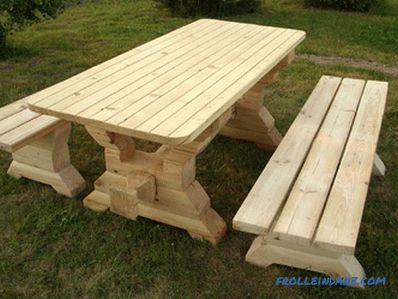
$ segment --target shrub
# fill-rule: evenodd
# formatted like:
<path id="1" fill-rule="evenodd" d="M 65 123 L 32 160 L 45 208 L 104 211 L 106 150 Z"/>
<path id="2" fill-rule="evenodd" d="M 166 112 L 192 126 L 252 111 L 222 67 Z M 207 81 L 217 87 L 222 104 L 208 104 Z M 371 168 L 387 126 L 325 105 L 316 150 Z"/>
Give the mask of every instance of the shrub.
<path id="1" fill-rule="evenodd" d="M 318 7 L 323 7 L 336 9 L 341 10 L 357 11 L 364 12 L 369 11 L 371 7 L 377 4 L 381 1 L 379 0 L 304 0 L 304 1 L 307 6 Z"/>
<path id="2" fill-rule="evenodd" d="M 62 8 L 64 0 L 0 0 L 0 50 L 5 47 L 5 43 L 6 33 L 13 28 L 18 25 L 22 25 L 39 20 L 43 18 L 50 17 L 54 17 L 58 11 Z"/>
<path id="3" fill-rule="evenodd" d="M 0 22 L 0 53 L 1 51 L 5 46 L 6 32 L 6 31 L 3 25 Z"/>
<path id="4" fill-rule="evenodd" d="M 256 11 L 261 5 L 262 0 L 156 0 L 170 9 L 174 13 L 184 16 L 193 16 L 197 15 L 218 16 L 231 15 L 243 13 L 252 13 Z"/>

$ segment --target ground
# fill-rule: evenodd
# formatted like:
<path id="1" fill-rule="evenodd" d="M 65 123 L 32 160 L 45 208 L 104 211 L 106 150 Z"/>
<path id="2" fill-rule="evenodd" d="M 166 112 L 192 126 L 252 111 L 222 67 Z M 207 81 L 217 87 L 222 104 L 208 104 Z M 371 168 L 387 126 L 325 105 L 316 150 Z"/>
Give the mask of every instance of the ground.
<path id="1" fill-rule="evenodd" d="M 27 180 L 15 180 L 5 174 L 11 160 L 8 154 L 0 152 L 0 298 L 28 297 L 61 298 L 130 298 L 336 298 L 398 298 L 398 281 L 396 274 L 398 267 L 398 76 L 377 67 L 374 71 L 366 65 L 386 65 L 387 70 L 398 68 L 398 2 L 390 0 L 388 9 L 373 11 L 370 15 L 306 9 L 294 1 L 268 0 L 259 14 L 228 18 L 232 20 L 301 29 L 307 31 L 307 40 L 298 48 L 299 59 L 284 71 L 277 82 L 269 87 L 264 101 L 276 118 L 278 127 L 284 134 L 322 74 L 390 81 L 390 90 L 378 150 L 388 169 L 386 177 L 372 179 L 361 226 L 356 255 L 369 276 L 387 276 L 387 286 L 368 287 L 365 291 L 340 287 L 282 287 L 274 285 L 277 276 L 310 276 L 319 274 L 276 265 L 263 269 L 244 263 L 244 256 L 254 236 L 231 230 L 231 220 L 271 155 L 262 151 L 252 144 L 218 137 L 198 159 L 198 177 L 212 199 L 213 206 L 227 222 L 229 230 L 225 240 L 218 247 L 191 239 L 184 231 L 144 219 L 134 222 L 109 213 L 95 213 L 82 207 L 81 200 L 91 189 L 92 183 L 105 168 L 101 148 L 92 141 L 80 126 L 74 127 L 71 148 L 73 162 L 88 181 L 89 188 L 77 199 L 70 199 L 56 194 L 52 189 Z M 0 105 L 12 102 L 136 46 L 192 21 L 173 16 L 150 0 L 96 0 L 69 7 L 57 18 L 33 25 L 13 34 L 9 40 L 10 50 L 0 58 Z M 307 60 L 309 55 L 338 58 L 326 64 L 316 60 Z M 355 63 L 364 60 L 366 66 Z"/>

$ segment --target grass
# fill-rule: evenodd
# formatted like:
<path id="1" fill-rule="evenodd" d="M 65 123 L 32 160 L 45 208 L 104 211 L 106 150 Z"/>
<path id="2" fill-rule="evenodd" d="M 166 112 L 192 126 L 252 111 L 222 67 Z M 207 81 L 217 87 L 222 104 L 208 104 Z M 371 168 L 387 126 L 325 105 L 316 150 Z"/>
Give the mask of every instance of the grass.
<path id="1" fill-rule="evenodd" d="M 322 74 L 386 80 L 390 81 L 390 91 L 378 150 L 389 170 L 385 178 L 372 180 L 362 222 L 356 254 L 370 276 L 388 276 L 387 286 L 370 287 L 363 291 L 339 287 L 274 287 L 276 276 L 309 276 L 317 274 L 287 267 L 275 266 L 263 269 L 245 263 L 243 258 L 254 236 L 231 230 L 231 220 L 271 155 L 263 152 L 252 144 L 218 137 L 198 159 L 198 178 L 212 199 L 213 206 L 228 223 L 229 231 L 225 241 L 216 247 L 192 239 L 183 231 L 144 219 L 134 222 L 109 213 L 96 214 L 82 207 L 81 200 L 89 189 L 77 199 L 69 199 L 56 194 L 52 189 L 27 180 L 15 180 L 5 174 L 11 159 L 8 154 L 0 152 L 0 298 L 26 297 L 31 298 L 130 298 L 339 298 L 398 298 L 398 284 L 396 273 L 398 266 L 398 160 L 398 78 L 377 72 L 358 69 L 343 65 L 321 66 L 301 60 L 296 62 L 284 71 L 278 81 L 267 90 L 266 104 L 276 118 L 278 127 L 285 132 Z M 104 1 L 100 0 L 70 7 L 56 19 L 36 24 L 12 35 L 9 40 L 10 50 L 0 61 L 0 105 L 11 102 L 192 21 L 171 16 L 167 11 L 155 7 L 153 1 Z M 305 9 L 291 1 L 273 1 L 269 0 L 262 13 L 231 18 L 234 20 L 304 29 L 309 34 L 304 44 L 298 49 L 299 53 L 340 56 L 365 59 L 381 63 L 395 64 L 398 56 L 398 28 L 397 15 L 392 9 L 386 14 L 369 15 Z M 73 161 L 90 185 L 105 168 L 100 147 L 91 140 L 81 127 L 76 126 L 70 143 Z"/>

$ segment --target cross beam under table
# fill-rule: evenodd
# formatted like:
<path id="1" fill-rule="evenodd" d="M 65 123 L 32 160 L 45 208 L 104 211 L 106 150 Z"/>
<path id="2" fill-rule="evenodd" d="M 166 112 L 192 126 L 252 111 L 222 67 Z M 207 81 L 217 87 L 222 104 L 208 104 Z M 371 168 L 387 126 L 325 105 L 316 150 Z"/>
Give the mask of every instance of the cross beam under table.
<path id="1" fill-rule="evenodd" d="M 131 137 L 107 131 L 101 128 L 89 125 L 85 126 L 88 132 L 105 150 L 106 171 L 94 184 L 95 190 L 84 199 L 84 205 L 95 211 L 104 211 L 108 209 L 117 214 L 133 220 L 140 216 L 184 229 L 194 238 L 205 239 L 215 244 L 219 242 L 226 232 L 226 224 L 216 211 L 211 208 L 210 200 L 206 192 L 196 178 L 196 156 L 205 149 L 217 134 L 253 142 L 263 149 L 275 149 L 282 139 L 280 134 L 274 125 L 274 119 L 263 105 L 264 87 L 275 80 L 280 69 L 289 64 L 295 55 L 291 53 L 275 67 L 238 101 L 235 105 L 231 107 L 199 136 L 192 142 L 178 146 L 162 145 L 156 152 L 150 153 L 135 149 L 134 141 Z"/>

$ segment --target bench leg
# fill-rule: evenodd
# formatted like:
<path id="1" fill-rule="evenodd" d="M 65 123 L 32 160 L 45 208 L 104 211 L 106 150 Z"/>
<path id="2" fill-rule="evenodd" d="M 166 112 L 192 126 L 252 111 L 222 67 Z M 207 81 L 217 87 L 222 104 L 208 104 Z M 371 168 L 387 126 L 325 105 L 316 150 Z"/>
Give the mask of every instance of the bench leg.
<path id="1" fill-rule="evenodd" d="M 85 187 L 85 181 L 80 174 L 70 162 L 70 156 L 67 142 L 71 131 L 71 125 L 68 123 L 56 129 L 52 132 L 36 140 L 16 151 L 12 153 L 13 160 L 8 170 L 8 174 L 17 178 L 23 177 L 52 186 L 58 193 L 71 197 L 78 195 Z"/>
<path id="2" fill-rule="evenodd" d="M 383 162 L 379 156 L 378 154 L 375 154 L 374 162 L 373 167 L 373 175 L 378 176 L 385 176 L 386 168 Z"/>
<path id="3" fill-rule="evenodd" d="M 339 253 L 328 252 L 311 247 L 297 247 L 293 248 L 277 240 L 266 241 L 264 237 L 259 236 L 253 242 L 246 256 L 246 261 L 250 263 L 264 268 L 269 266 L 272 264 L 279 264 L 327 274 L 332 277 L 337 277 L 348 278 L 357 277 L 359 282 L 366 275 L 361 265 L 353 255 L 337 254 Z"/>
<path id="4" fill-rule="evenodd" d="M 276 128 L 274 119 L 268 110 L 264 107 L 263 103 L 265 87 L 276 80 L 280 70 L 290 64 L 294 58 L 294 51 L 288 55 L 244 95 L 242 97 L 236 104 L 236 115 L 220 132 L 220 134 L 229 137 L 256 143 L 261 148 L 267 150 L 275 150 L 283 138 Z"/>
<path id="5" fill-rule="evenodd" d="M 104 211 L 108 209 L 117 214 L 133 220 L 140 216 L 187 230 L 192 237 L 200 239 L 205 239 L 213 243 L 219 242 L 226 232 L 226 225 L 224 221 L 211 207 L 209 198 L 199 182 L 195 180 L 195 163 L 197 152 L 204 149 L 198 145 L 206 146 L 210 139 L 201 137 L 201 142 L 196 142 L 185 148 L 180 148 L 163 145 L 156 152 L 152 153 L 136 150 L 133 141 L 130 137 L 107 132 L 99 128 L 88 126 L 86 128 L 90 135 L 101 145 L 105 148 L 106 171 L 95 183 L 95 190 L 83 200 L 84 206 L 97 211 Z M 217 134 L 211 132 L 212 136 Z"/>

